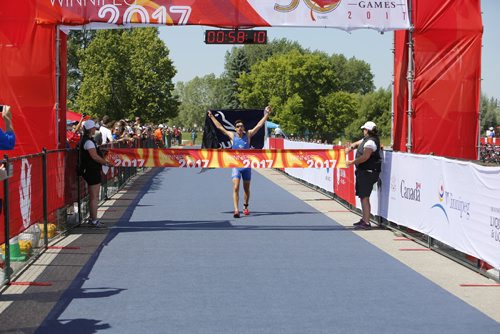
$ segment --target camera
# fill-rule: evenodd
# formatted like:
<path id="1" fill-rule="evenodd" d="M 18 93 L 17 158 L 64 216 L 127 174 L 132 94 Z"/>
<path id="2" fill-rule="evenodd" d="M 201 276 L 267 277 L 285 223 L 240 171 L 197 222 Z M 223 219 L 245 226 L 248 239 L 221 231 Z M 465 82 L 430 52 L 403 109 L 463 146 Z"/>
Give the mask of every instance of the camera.
<path id="1" fill-rule="evenodd" d="M 2 105 L 0 105 L 0 112 L 3 112 L 4 106 Z"/>

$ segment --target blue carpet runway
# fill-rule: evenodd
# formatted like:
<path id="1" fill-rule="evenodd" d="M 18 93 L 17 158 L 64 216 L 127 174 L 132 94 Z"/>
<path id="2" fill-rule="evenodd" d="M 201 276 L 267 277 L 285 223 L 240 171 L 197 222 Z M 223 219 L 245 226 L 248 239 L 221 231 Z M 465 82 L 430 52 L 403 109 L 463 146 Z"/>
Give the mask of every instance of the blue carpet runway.
<path id="1" fill-rule="evenodd" d="M 232 212 L 230 169 L 215 169 L 201 173 L 197 170 L 165 169 L 159 172 L 145 189 L 142 197 L 110 231 L 105 243 L 83 270 L 38 331 L 40 333 L 359 333 L 500 333 L 499 324 L 423 277 L 255 172 L 253 176 L 250 206 L 251 216 L 233 219 Z"/>

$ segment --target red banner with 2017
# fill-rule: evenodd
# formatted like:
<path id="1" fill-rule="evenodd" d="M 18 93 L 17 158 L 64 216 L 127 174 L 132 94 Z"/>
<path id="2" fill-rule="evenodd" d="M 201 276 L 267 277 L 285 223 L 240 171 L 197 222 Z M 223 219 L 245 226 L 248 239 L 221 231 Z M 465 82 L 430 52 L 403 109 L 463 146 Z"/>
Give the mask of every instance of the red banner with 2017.
<path id="1" fill-rule="evenodd" d="M 119 167 L 165 167 L 188 168 L 346 168 L 345 152 L 343 148 L 329 149 L 310 149 L 306 150 L 288 149 L 276 149 L 258 150 L 254 149 L 242 150 L 196 149 L 109 149 L 105 158 L 112 166 Z"/>

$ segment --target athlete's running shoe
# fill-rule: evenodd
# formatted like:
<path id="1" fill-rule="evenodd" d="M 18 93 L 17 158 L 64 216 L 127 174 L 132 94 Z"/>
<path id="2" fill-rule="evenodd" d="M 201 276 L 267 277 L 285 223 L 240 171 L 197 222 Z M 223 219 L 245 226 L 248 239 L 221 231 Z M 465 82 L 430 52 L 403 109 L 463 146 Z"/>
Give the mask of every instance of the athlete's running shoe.
<path id="1" fill-rule="evenodd" d="M 250 213 L 248 209 L 248 204 L 244 204 L 244 208 L 243 213 L 245 215 L 249 215 Z"/>
<path id="2" fill-rule="evenodd" d="M 240 218 L 240 216 L 239 211 L 238 213 L 234 213 L 233 216 L 235 218 Z"/>

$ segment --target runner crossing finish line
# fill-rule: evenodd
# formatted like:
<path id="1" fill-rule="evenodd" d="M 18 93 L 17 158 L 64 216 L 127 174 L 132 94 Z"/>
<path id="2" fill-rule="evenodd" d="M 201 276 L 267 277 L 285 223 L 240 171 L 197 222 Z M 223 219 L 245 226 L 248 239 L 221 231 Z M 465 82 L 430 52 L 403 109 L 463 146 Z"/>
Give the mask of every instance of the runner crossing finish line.
<path id="1" fill-rule="evenodd" d="M 344 148 L 326 149 L 269 149 L 265 150 L 255 149 L 236 150 L 206 149 L 112 149 L 108 150 L 105 158 L 111 166 L 120 167 L 163 167 L 186 168 L 346 168 L 346 158 Z"/>

